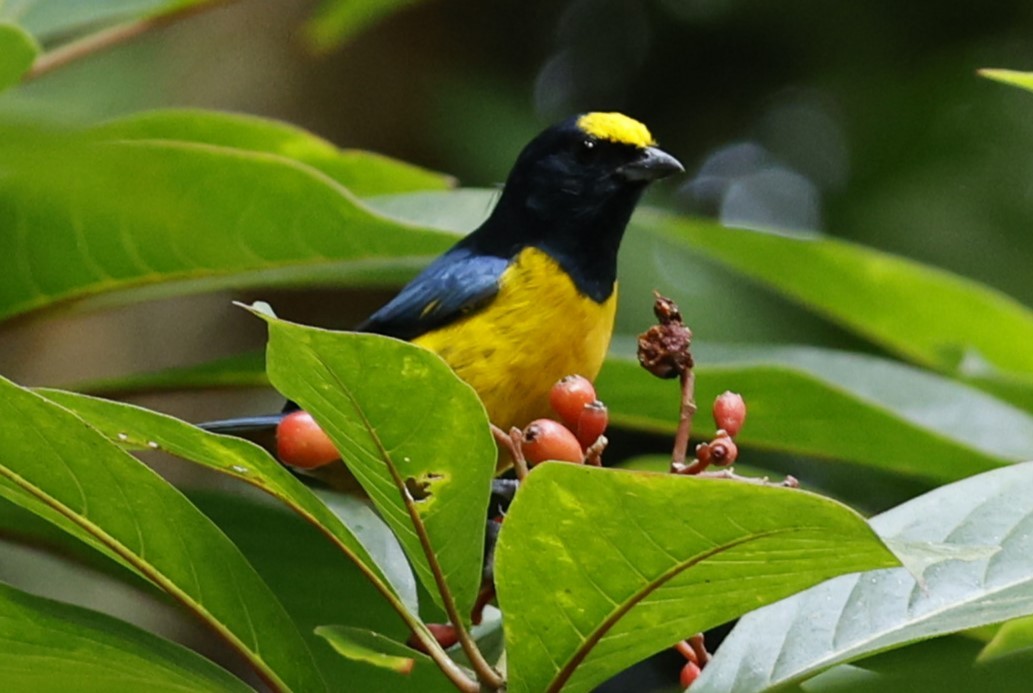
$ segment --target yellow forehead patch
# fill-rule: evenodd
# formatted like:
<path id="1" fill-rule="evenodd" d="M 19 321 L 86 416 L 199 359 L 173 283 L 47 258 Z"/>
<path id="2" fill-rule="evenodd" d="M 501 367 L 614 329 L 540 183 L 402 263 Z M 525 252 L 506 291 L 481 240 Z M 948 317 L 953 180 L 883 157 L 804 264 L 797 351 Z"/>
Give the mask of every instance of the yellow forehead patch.
<path id="1" fill-rule="evenodd" d="M 627 144 L 642 148 L 657 144 L 646 126 L 639 122 L 620 113 L 612 112 L 592 112 L 581 116 L 577 121 L 577 126 L 586 133 L 599 139 L 606 140 L 617 143 Z"/>

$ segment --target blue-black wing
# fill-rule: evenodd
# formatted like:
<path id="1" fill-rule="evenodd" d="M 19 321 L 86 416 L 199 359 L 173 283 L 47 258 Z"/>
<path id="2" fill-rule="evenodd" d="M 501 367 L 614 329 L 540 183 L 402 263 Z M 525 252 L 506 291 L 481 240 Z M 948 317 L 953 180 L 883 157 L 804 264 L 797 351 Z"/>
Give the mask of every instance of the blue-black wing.
<path id="1" fill-rule="evenodd" d="M 468 248 L 460 246 L 452 249 L 432 263 L 393 299 L 355 329 L 410 340 L 485 306 L 498 293 L 500 277 L 510 263 L 509 259 L 494 256 L 477 254 Z"/>

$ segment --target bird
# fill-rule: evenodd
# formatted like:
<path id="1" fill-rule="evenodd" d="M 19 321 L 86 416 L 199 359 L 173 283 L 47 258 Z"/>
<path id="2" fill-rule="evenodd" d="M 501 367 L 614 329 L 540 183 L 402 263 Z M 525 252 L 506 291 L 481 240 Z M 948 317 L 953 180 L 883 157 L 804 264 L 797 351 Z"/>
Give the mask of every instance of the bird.
<path id="1" fill-rule="evenodd" d="M 486 221 L 427 266 L 392 299 L 354 329 L 406 340 L 437 353 L 481 397 L 490 421 L 504 432 L 549 414 L 549 392 L 556 381 L 575 372 L 593 381 L 602 367 L 613 331 L 618 296 L 617 255 L 629 220 L 647 185 L 685 169 L 675 157 L 660 149 L 646 125 L 622 113 L 598 111 L 575 115 L 544 130 L 527 144 L 519 154 Z M 280 414 L 203 423 L 205 429 L 230 434 L 272 426 L 298 406 L 289 401 Z"/>

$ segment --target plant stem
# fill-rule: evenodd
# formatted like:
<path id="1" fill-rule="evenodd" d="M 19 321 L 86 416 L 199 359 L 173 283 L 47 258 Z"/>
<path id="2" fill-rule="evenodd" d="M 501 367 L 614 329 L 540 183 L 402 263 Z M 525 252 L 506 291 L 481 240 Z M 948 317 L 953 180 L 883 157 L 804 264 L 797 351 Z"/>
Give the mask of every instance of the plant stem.
<path id="1" fill-rule="evenodd" d="M 695 380 L 694 369 L 690 367 L 681 372 L 680 376 L 681 384 L 681 399 L 679 421 L 676 433 L 672 458 L 672 468 L 681 465 L 685 464 L 692 425 L 693 417 L 697 410 L 694 398 L 694 388 Z"/>
<path id="2" fill-rule="evenodd" d="M 149 31 L 165 27 L 187 18 L 221 6 L 230 4 L 239 0 L 209 0 L 178 8 L 163 14 L 138 19 L 111 26 L 55 48 L 41 55 L 25 75 L 23 81 L 36 79 L 68 64 L 89 56 L 95 53 L 131 40 Z"/>

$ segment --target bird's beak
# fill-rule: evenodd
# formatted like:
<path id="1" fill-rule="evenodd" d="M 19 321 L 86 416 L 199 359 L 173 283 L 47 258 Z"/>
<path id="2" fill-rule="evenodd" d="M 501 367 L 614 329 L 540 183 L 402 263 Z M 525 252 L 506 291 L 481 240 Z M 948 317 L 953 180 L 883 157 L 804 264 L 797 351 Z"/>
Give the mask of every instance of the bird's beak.
<path id="1" fill-rule="evenodd" d="M 661 179 L 673 174 L 684 172 L 684 167 L 676 158 L 656 147 L 647 147 L 640 152 L 636 159 L 631 162 L 620 167 L 618 171 L 626 180 L 633 181 L 649 182 Z"/>

